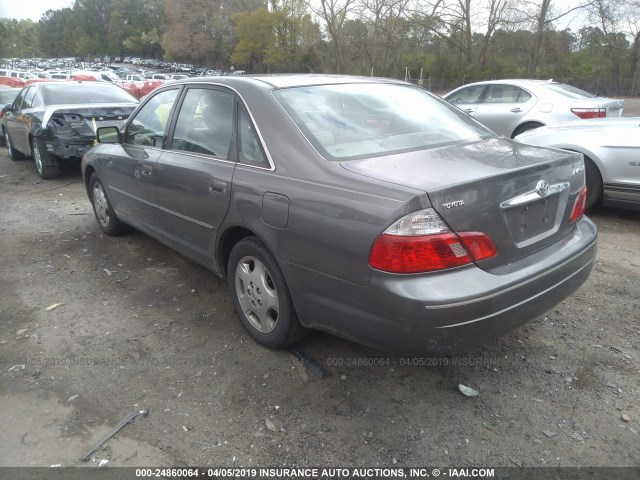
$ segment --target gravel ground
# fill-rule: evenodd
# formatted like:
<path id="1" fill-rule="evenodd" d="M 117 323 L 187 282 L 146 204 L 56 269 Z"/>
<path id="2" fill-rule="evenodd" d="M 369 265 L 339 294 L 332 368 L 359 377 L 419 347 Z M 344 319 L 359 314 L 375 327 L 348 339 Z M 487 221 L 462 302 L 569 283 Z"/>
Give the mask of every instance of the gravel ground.
<path id="1" fill-rule="evenodd" d="M 606 208 L 589 213 L 600 229 L 598 261 L 589 280 L 571 297 L 530 324 L 473 351 L 443 357 L 418 359 L 389 355 L 321 333 L 313 333 L 298 346 L 327 370 L 322 381 L 308 372 L 287 352 L 266 350 L 252 342 L 236 319 L 224 282 L 140 232 L 115 239 L 102 235 L 94 220 L 77 165 L 65 169 L 62 179 L 40 181 L 31 160 L 11 162 L 3 149 L 0 155 L 0 370 L 0 453 L 0 466 L 78 465 L 82 453 L 134 409 L 150 409 L 148 417 L 135 419 L 93 456 L 96 461 L 106 459 L 116 466 L 204 465 L 219 466 L 416 466 L 640 466 L 640 383 L 638 349 L 640 342 L 640 219 L 638 213 Z M 459 382 L 480 391 L 476 398 L 467 398 L 458 391 Z M 628 101 L 625 115 L 640 115 L 639 100 Z"/>

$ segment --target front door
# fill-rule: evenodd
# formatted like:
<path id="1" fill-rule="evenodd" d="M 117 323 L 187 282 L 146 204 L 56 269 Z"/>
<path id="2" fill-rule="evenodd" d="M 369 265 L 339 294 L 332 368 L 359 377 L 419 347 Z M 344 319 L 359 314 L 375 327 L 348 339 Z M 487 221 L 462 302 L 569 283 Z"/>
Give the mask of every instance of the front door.
<path id="1" fill-rule="evenodd" d="M 169 118 L 175 101 L 181 89 L 176 88 L 157 93 L 139 110 L 126 126 L 121 144 L 115 144 L 101 167 L 101 173 L 104 177 L 104 184 L 108 186 L 108 195 L 115 209 L 124 221 L 130 222 L 152 234 L 157 234 L 158 217 L 155 190 L 155 179 L 157 175 L 157 162 L 161 155 Z"/>

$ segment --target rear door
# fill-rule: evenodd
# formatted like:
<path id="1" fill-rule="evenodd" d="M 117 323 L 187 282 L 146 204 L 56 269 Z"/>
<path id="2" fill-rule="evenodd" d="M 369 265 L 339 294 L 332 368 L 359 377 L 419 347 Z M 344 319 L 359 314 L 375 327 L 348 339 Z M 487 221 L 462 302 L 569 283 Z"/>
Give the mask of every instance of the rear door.
<path id="1" fill-rule="evenodd" d="M 156 192 L 163 240 L 177 250 L 204 264 L 214 265 L 215 241 L 219 227 L 226 215 L 229 205 L 232 179 L 235 167 L 235 151 L 233 139 L 235 135 L 235 95 L 227 89 L 205 86 L 192 86 L 187 88 L 179 108 L 169 145 L 157 163 Z"/>
<path id="2" fill-rule="evenodd" d="M 513 85 L 501 84 L 493 84 L 488 87 L 481 103 L 477 107 L 475 117 L 479 121 L 495 131 L 507 137 L 511 138 L 512 134 L 516 128 L 520 120 L 536 103 L 536 99 L 532 94 L 521 88 Z"/>

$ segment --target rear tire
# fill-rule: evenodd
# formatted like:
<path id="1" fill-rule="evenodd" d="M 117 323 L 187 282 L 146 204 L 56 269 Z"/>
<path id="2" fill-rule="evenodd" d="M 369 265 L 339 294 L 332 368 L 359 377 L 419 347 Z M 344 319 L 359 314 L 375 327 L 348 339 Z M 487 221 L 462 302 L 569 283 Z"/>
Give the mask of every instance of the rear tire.
<path id="1" fill-rule="evenodd" d="M 113 236 L 119 235 L 129 230 L 129 226 L 118 219 L 107 196 L 106 190 L 95 172 L 90 176 L 89 184 L 91 193 L 90 198 L 97 222 L 102 231 L 108 235 Z"/>
<path id="2" fill-rule="evenodd" d="M 587 189 L 587 196 L 585 205 L 585 209 L 589 209 L 593 207 L 601 204 L 603 188 L 602 176 L 596 164 L 588 157 L 584 155 L 585 173 L 585 182 Z"/>
<path id="3" fill-rule="evenodd" d="M 526 123 L 517 127 L 515 131 L 513 133 L 511 138 L 515 138 L 516 136 L 521 134 L 527 131 L 539 128 L 545 125 L 535 122 L 529 122 L 531 123 Z"/>
<path id="4" fill-rule="evenodd" d="M 309 332 L 299 322 L 284 276 L 275 259 L 261 240 L 254 236 L 250 236 L 239 241 L 232 250 L 228 262 L 227 275 L 228 285 L 236 313 L 244 327 L 256 342 L 267 347 L 277 349 L 287 347 L 304 337 Z"/>
<path id="5" fill-rule="evenodd" d="M 57 159 L 43 149 L 38 141 L 34 138 L 32 141 L 32 156 L 38 173 L 42 179 L 52 179 L 60 176 L 61 172 L 61 167 Z"/>
<path id="6" fill-rule="evenodd" d="M 23 154 L 15 149 L 12 144 L 7 130 L 3 128 L 4 142 L 8 152 L 9 158 L 14 161 L 21 160 L 25 158 L 24 154 Z"/>

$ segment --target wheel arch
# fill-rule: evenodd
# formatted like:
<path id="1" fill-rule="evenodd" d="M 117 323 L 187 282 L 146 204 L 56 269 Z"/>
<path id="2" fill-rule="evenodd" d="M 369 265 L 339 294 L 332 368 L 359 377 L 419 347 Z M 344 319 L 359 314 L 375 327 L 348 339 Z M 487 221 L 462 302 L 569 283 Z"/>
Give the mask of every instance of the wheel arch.
<path id="1" fill-rule="evenodd" d="M 96 171 L 94 167 L 90 165 L 87 165 L 83 173 L 83 178 L 85 186 L 86 193 L 90 200 L 92 199 L 91 195 L 90 186 L 90 181 L 92 174 Z"/>
<path id="2" fill-rule="evenodd" d="M 267 244 L 261 236 L 246 227 L 237 225 L 235 226 L 231 226 L 225 230 L 220 236 L 217 246 L 216 260 L 218 264 L 218 269 L 222 277 L 227 277 L 227 268 L 229 259 L 231 252 L 236 244 L 243 239 L 250 236 L 255 236 L 261 240 L 264 244 L 268 246 Z"/>
<path id="3" fill-rule="evenodd" d="M 529 128 L 526 127 L 535 126 L 534 128 L 539 128 L 545 126 L 545 123 L 535 120 L 528 120 L 524 122 L 517 125 L 513 131 L 511 135 L 512 139 L 524 131 L 525 131 Z"/>

